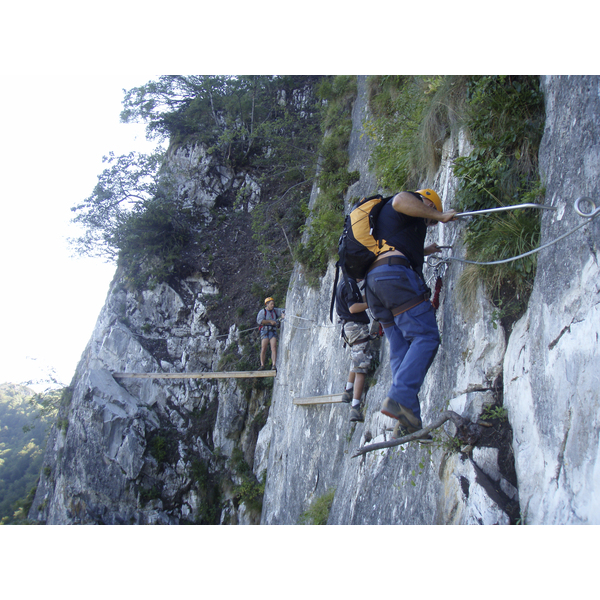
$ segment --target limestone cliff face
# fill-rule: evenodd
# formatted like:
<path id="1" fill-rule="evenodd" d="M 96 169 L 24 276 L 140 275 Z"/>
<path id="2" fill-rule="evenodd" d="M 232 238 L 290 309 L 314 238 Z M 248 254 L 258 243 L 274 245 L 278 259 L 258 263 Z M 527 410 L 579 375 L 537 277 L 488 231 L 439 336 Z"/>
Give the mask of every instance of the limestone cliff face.
<path id="1" fill-rule="evenodd" d="M 527 312 L 508 333 L 497 323 L 492 307 L 481 292 L 475 313 L 459 304 L 455 293 L 462 263 L 424 272 L 431 285 L 443 274 L 444 284 L 437 316 L 443 341 L 420 395 L 425 424 L 447 407 L 475 422 L 490 405 L 505 405 L 508 422 L 495 421 L 475 444 L 423 446 L 413 443 L 352 458 L 358 447 L 389 438 L 393 422 L 378 411 L 391 380 L 386 339 L 376 343 L 377 369 L 367 391 L 365 423 L 349 424 L 347 404 L 297 406 L 292 399 L 343 391 L 349 364 L 349 350 L 342 347 L 339 327 L 328 319 L 334 272 L 332 264 L 317 289 L 308 287 L 299 265 L 295 266 L 287 296 L 277 375 L 272 386 L 249 386 L 233 380 L 118 380 L 112 372 L 216 371 L 226 352 L 240 343 L 236 327 L 221 332 L 207 317 L 206 306 L 218 291 L 218 283 L 199 273 L 143 293 L 128 291 L 116 276 L 76 374 L 70 404 L 62 406 L 59 424 L 52 432 L 31 517 L 47 523 L 171 523 L 294 524 L 316 499 L 335 489 L 329 524 L 445 524 L 600 523 L 600 509 L 596 499 L 600 485 L 599 282 L 600 219 L 594 219 L 570 236 L 539 253 L 536 281 Z M 588 195 L 599 205 L 600 173 L 600 77 L 544 77 L 547 123 L 539 158 L 547 191 L 545 202 L 560 209 L 542 216 L 542 243 L 550 242 L 585 221 L 573 211 L 573 200 Z M 200 168 L 208 158 L 197 148 L 184 150 L 178 160 L 188 160 L 193 177 L 181 181 L 180 191 L 193 206 L 205 206 L 207 218 L 220 186 L 241 186 L 241 175 L 224 171 L 207 183 L 217 167 Z M 353 114 L 350 170 L 358 170 L 362 178 L 348 191 L 348 197 L 369 194 L 378 186 L 368 168 L 369 142 L 361 127 L 367 111 L 365 78 L 361 77 Z M 446 208 L 452 204 L 457 183 L 451 172 L 452 159 L 469 151 L 464 138 L 446 140 L 441 168 L 428 186 L 440 190 Z M 453 254 L 460 257 L 463 222 L 438 226 L 429 240 L 453 247 Z M 260 481 L 266 481 L 261 511 L 255 492 Z M 254 201 L 238 210 L 251 210 L 261 191 L 256 185 Z M 454 425 L 445 424 L 445 434 L 455 434 Z"/>
<path id="2" fill-rule="evenodd" d="M 504 362 L 505 402 L 514 433 L 513 441 L 521 507 L 525 521 L 534 524 L 565 524 L 600 523 L 600 374 L 600 273 L 599 262 L 600 240 L 600 220 L 597 218 L 562 241 L 539 253 L 537 275 L 527 314 L 519 322 L 510 338 Z M 589 196 L 599 207 L 600 175 L 600 81 L 598 77 L 545 77 L 543 83 L 546 99 L 547 120 L 540 155 L 540 163 L 546 185 L 546 202 L 560 209 L 555 213 L 544 215 L 542 243 L 547 243 L 582 224 L 583 220 L 574 210 L 573 203 L 578 197 Z M 584 212 L 591 212 L 591 205 L 581 203 Z"/>

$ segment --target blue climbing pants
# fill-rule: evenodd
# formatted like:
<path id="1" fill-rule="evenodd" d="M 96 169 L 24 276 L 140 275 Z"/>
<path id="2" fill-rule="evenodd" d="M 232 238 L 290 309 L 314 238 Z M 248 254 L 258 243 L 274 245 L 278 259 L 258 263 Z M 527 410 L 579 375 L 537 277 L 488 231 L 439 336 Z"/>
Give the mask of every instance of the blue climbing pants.
<path id="1" fill-rule="evenodd" d="M 433 308 L 430 301 L 426 300 L 406 311 L 394 316 L 391 311 L 413 297 L 423 294 L 428 290 L 422 279 L 411 268 L 400 265 L 381 265 L 367 274 L 367 302 L 374 317 L 382 323 L 390 348 L 390 364 L 393 382 L 387 395 L 394 401 L 412 410 L 416 418 L 421 419 L 418 394 L 429 368 L 434 360 L 440 341 L 439 332 Z"/>

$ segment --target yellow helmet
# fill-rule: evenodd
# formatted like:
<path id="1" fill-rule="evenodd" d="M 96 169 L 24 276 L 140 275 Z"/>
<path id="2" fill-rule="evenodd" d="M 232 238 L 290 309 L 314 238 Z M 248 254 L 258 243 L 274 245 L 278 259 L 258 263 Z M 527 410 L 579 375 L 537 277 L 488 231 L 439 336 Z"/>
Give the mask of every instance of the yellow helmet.
<path id="1" fill-rule="evenodd" d="M 443 212 L 442 203 L 438 195 L 434 190 L 430 189 L 422 189 L 415 192 L 427 198 L 433 202 L 436 208 L 439 212 Z"/>
<path id="2" fill-rule="evenodd" d="M 274 301 L 274 299 L 270 297 L 269 297 L 265 299 L 264 304 L 266 305 L 268 302 L 273 301 Z"/>

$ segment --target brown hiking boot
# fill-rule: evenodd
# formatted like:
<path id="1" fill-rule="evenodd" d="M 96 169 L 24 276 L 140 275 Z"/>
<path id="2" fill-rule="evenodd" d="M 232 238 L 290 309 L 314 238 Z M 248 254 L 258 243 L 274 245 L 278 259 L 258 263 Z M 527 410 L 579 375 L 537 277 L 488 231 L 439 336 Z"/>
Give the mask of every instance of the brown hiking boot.
<path id="1" fill-rule="evenodd" d="M 410 434 L 407 428 L 406 428 L 398 421 L 391 435 L 391 439 L 399 439 L 406 436 Z M 430 433 L 425 433 L 415 441 L 422 444 L 429 444 L 433 443 L 433 439 Z"/>
<path id="2" fill-rule="evenodd" d="M 345 390 L 342 395 L 341 401 L 345 403 L 351 403 L 353 399 L 353 388 L 349 390 Z"/>
<path id="3" fill-rule="evenodd" d="M 392 439 L 399 439 L 409 434 L 408 430 L 398 421 L 396 424 L 391 436 Z"/>
<path id="4" fill-rule="evenodd" d="M 358 406 L 351 406 L 350 409 L 350 415 L 349 420 L 352 422 L 364 422 L 364 417 L 361 410 L 362 406 L 360 405 L 356 405 Z"/>
<path id="5" fill-rule="evenodd" d="M 413 433 L 423 428 L 421 420 L 416 418 L 411 410 L 401 405 L 390 398 L 386 397 L 381 406 L 381 413 L 385 415 L 398 420 L 403 427 L 405 427 L 408 433 Z"/>

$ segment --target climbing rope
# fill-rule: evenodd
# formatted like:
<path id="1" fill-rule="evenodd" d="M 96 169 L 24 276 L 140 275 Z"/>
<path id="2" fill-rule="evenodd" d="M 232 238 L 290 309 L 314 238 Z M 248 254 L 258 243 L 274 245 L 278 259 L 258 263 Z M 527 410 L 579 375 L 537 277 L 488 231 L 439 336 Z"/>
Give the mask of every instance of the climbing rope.
<path id="1" fill-rule="evenodd" d="M 440 265 L 452 261 L 485 266 L 490 265 L 496 265 L 511 262 L 528 256 L 538 252 L 562 240 L 571 235 L 586 225 L 600 213 L 600 207 L 596 208 L 594 201 L 590 197 L 582 196 L 575 201 L 574 208 L 578 215 L 587 219 L 586 221 L 556 239 L 526 253 L 513 257 L 496 261 L 482 262 L 468 260 L 455 257 L 440 258 L 432 255 L 426 261 L 429 266 L 435 269 L 439 269 Z M 477 214 L 522 208 L 531 207 L 543 208 L 556 210 L 556 207 L 550 207 L 542 205 L 528 204 L 523 204 L 510 207 L 502 207 L 498 209 L 492 209 L 467 213 L 460 213 L 456 216 L 471 216 Z M 579 204 L 583 201 L 589 202 L 592 206 L 592 210 L 589 213 L 582 211 Z"/>
<path id="2" fill-rule="evenodd" d="M 238 334 L 240 334 L 249 331 L 251 331 L 259 329 L 259 327 L 257 326 L 252 328 L 251 328 L 234 332 Z M 229 333 L 227 334 L 221 334 L 214 337 L 216 338 L 227 337 L 231 334 Z"/>
<path id="3" fill-rule="evenodd" d="M 287 326 L 298 330 L 310 330 L 317 327 L 324 328 L 330 328 L 337 327 L 341 324 L 331 325 L 332 326 L 314 324 L 311 327 L 299 327 L 291 323 L 288 323 Z M 250 331 L 258 330 L 260 328 L 257 326 L 252 328 L 241 330 L 234 333 L 239 334 Z M 313 322 L 315 320 L 302 317 L 295 315 L 289 315 L 295 318 Z M 214 336 L 217 338 L 228 337 L 231 333 Z"/>
<path id="4" fill-rule="evenodd" d="M 294 329 L 299 330 L 310 330 L 314 328 L 333 328 L 337 327 L 342 324 L 340 323 L 332 325 L 320 325 L 315 323 L 313 319 L 297 316 L 299 315 L 290 315 L 290 317 L 312 322 L 314 324 L 309 327 L 300 327 L 292 323 L 288 323 L 288 326 Z"/>

